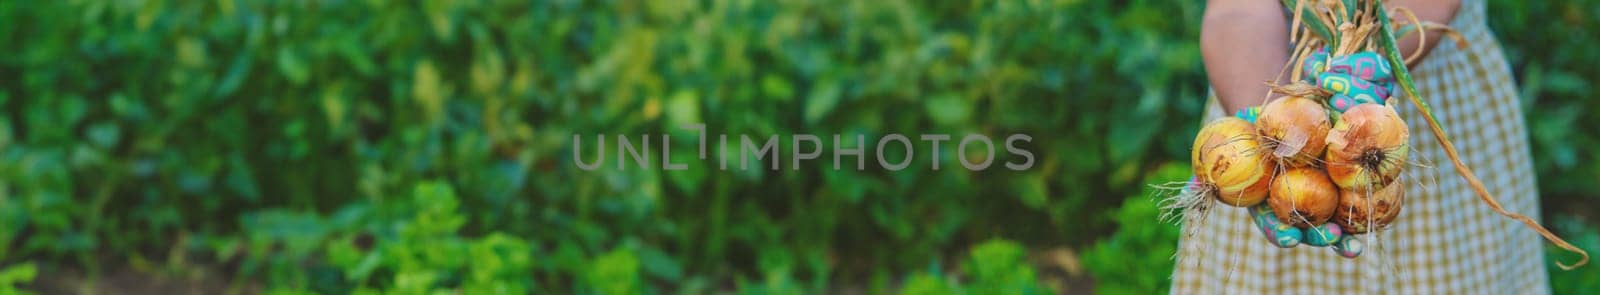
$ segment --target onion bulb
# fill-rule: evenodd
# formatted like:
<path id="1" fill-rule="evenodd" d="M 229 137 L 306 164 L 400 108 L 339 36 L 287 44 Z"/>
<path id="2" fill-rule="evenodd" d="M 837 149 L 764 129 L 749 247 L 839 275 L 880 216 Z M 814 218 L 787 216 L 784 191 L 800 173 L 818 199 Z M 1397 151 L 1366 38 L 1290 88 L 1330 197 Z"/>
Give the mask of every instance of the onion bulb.
<path id="1" fill-rule="evenodd" d="M 1338 207 L 1335 212 L 1333 221 L 1341 226 L 1348 232 L 1359 234 L 1383 228 L 1396 219 L 1401 209 L 1404 199 L 1405 189 L 1403 184 L 1394 184 L 1374 191 L 1362 190 L 1342 190 Z"/>
<path id="2" fill-rule="evenodd" d="M 1270 187 L 1270 195 L 1267 202 L 1281 222 L 1303 228 L 1320 225 L 1326 222 L 1332 217 L 1339 201 L 1339 191 L 1322 170 L 1309 167 L 1287 168 L 1272 180 Z"/>
<path id="3" fill-rule="evenodd" d="M 1242 207 L 1258 204 L 1267 198 L 1267 179 L 1273 167 L 1265 157 L 1254 128 L 1249 122 L 1237 118 L 1227 117 L 1212 121 L 1204 126 L 1196 137 L 1191 155 L 1194 173 L 1202 189 L 1206 190 L 1222 203 Z"/>
<path id="4" fill-rule="evenodd" d="M 1326 168 L 1331 179 L 1342 189 L 1353 191 L 1369 191 L 1389 185 L 1400 175 L 1407 160 L 1409 148 L 1408 144 L 1409 132 L 1405 123 L 1391 107 L 1371 103 L 1358 105 L 1344 112 L 1327 135 Z"/>
<path id="5" fill-rule="evenodd" d="M 1325 141 L 1331 125 L 1329 116 L 1323 105 L 1311 99 L 1297 96 L 1287 96 L 1268 103 L 1264 106 L 1256 122 L 1256 126 L 1262 138 L 1262 145 L 1270 151 L 1269 157 L 1275 161 L 1288 167 L 1298 167 L 1311 166 L 1321 158 L 1326 146 Z"/>

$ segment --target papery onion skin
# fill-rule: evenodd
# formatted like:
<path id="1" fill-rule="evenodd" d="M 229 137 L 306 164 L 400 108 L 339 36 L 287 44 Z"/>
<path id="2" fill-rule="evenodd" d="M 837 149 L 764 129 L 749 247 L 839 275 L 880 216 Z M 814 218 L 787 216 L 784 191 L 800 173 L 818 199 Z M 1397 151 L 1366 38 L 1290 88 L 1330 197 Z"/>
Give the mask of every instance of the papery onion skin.
<path id="1" fill-rule="evenodd" d="M 1360 104 L 1344 112 L 1327 135 L 1326 168 L 1331 179 L 1342 189 L 1348 190 L 1365 191 L 1383 187 L 1392 183 L 1399 177 L 1406 163 L 1409 153 L 1409 132 L 1405 123 L 1391 107 L 1377 104 Z"/>
<path id="2" fill-rule="evenodd" d="M 1405 185 L 1398 183 L 1372 191 L 1368 194 L 1367 190 L 1342 190 L 1339 205 L 1335 211 L 1333 221 L 1341 226 L 1350 233 L 1358 234 L 1384 228 L 1395 220 L 1399 214 L 1404 201 Z"/>
<path id="3" fill-rule="evenodd" d="M 1286 168 L 1281 174 L 1275 176 L 1270 187 L 1270 194 L 1267 202 L 1281 222 L 1303 228 L 1320 225 L 1327 222 L 1333 215 L 1339 201 L 1339 192 L 1323 170 L 1307 167 Z"/>
<path id="4" fill-rule="evenodd" d="M 1266 200 L 1269 195 L 1271 179 L 1273 175 L 1273 170 L 1276 166 L 1271 164 L 1271 162 L 1263 158 L 1261 161 L 1263 174 L 1254 184 L 1241 190 L 1229 190 L 1219 189 L 1216 193 L 1216 199 L 1222 203 L 1237 207 L 1246 207 L 1255 205 Z"/>
<path id="5" fill-rule="evenodd" d="M 1248 122 L 1238 118 L 1224 117 L 1206 124 L 1197 135 L 1191 154 L 1194 174 L 1200 182 L 1208 187 L 1219 201 L 1229 205 L 1242 207 L 1258 204 L 1268 196 L 1266 179 L 1273 166 L 1267 159 L 1252 125 Z"/>
<path id="6" fill-rule="evenodd" d="M 1288 167 L 1302 167 L 1315 165 L 1322 156 L 1326 145 L 1325 140 L 1331 124 L 1327 111 L 1320 102 L 1307 98 L 1296 96 L 1286 96 L 1265 104 L 1256 122 L 1257 129 L 1262 137 L 1263 145 L 1269 148 L 1269 157 Z M 1293 148 L 1298 145 L 1298 149 Z"/>

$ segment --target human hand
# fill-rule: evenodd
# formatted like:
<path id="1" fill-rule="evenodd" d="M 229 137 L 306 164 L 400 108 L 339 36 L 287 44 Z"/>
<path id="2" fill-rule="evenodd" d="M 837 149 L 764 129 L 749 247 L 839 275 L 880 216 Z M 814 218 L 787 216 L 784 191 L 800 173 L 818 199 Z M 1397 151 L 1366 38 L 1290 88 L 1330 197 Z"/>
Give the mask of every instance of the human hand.
<path id="1" fill-rule="evenodd" d="M 1396 92 L 1392 66 L 1376 52 L 1360 52 L 1347 55 L 1330 57 L 1325 47 L 1314 52 L 1304 60 L 1300 67 L 1303 81 L 1318 86 L 1332 94 L 1328 101 L 1329 106 L 1338 111 L 1342 112 L 1363 103 L 1372 103 L 1383 104 Z"/>
<path id="2" fill-rule="evenodd" d="M 1345 233 L 1342 228 L 1335 223 L 1330 222 L 1314 227 L 1302 229 L 1280 222 L 1272 211 L 1271 207 L 1264 203 L 1247 208 L 1252 220 L 1265 238 L 1274 245 L 1283 248 L 1290 248 L 1303 244 L 1318 247 L 1332 246 L 1331 249 L 1340 256 L 1348 258 L 1354 258 L 1359 257 L 1364 249 L 1364 245 L 1361 240 L 1350 234 Z"/>

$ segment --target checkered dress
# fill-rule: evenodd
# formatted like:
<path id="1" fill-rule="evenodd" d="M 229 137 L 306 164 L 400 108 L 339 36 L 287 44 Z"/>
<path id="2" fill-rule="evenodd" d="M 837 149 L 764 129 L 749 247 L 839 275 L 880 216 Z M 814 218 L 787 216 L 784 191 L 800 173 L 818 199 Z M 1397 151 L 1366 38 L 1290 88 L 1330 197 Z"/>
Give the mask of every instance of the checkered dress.
<path id="1" fill-rule="evenodd" d="M 1402 100 L 1395 107 L 1411 128 L 1412 162 L 1432 167 L 1408 167 L 1402 179 L 1408 187 L 1403 210 L 1387 231 L 1359 236 L 1367 240 L 1365 253 L 1357 259 L 1345 259 L 1328 249 L 1303 245 L 1285 250 L 1272 246 L 1252 224 L 1244 208 L 1218 206 L 1204 223 L 1184 226 L 1202 226 L 1194 237 L 1182 237 L 1172 293 L 1181 294 L 1549 294 L 1542 247 L 1545 241 L 1525 225 L 1500 215 L 1479 200 L 1455 170 L 1418 111 L 1410 102 Z M 1439 45 L 1413 71 L 1418 87 L 1463 158 L 1506 209 L 1539 220 L 1538 195 L 1525 126 L 1514 81 L 1497 41 L 1484 22 L 1484 1 L 1465 0 L 1450 25 L 1465 35 L 1471 45 L 1462 48 L 1449 41 Z M 1214 99 L 1209 103 L 1207 119 L 1226 116 Z"/>

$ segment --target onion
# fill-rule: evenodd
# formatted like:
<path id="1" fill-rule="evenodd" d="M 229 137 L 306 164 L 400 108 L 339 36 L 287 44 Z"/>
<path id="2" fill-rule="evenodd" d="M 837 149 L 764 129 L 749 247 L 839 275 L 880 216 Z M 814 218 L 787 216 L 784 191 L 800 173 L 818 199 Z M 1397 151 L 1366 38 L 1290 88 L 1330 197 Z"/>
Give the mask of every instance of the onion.
<path id="1" fill-rule="evenodd" d="M 1348 232 L 1358 234 L 1385 227 L 1397 218 L 1403 204 L 1405 191 L 1403 184 L 1395 184 L 1373 191 L 1369 195 L 1367 190 L 1343 190 L 1334 217 L 1333 221 L 1343 227 Z"/>
<path id="2" fill-rule="evenodd" d="M 1202 190 L 1207 191 L 1220 201 L 1226 204 L 1242 207 L 1258 204 L 1267 197 L 1267 176 L 1273 167 L 1265 158 L 1253 125 L 1239 118 L 1227 117 L 1212 121 L 1204 126 L 1196 137 L 1191 155 L 1195 175 Z"/>
<path id="3" fill-rule="evenodd" d="M 1339 193 L 1337 189 L 1322 170 L 1309 167 L 1287 168 L 1273 179 L 1270 188 L 1270 195 L 1267 202 L 1281 222 L 1303 228 L 1320 225 L 1326 222 L 1331 218 L 1338 204 Z"/>
<path id="4" fill-rule="evenodd" d="M 1344 112 L 1327 136 L 1326 168 L 1331 179 L 1341 188 L 1345 190 L 1365 192 L 1389 185 L 1400 175 L 1407 160 L 1409 148 L 1408 144 L 1409 132 L 1405 123 L 1393 109 L 1382 105 L 1369 103 L 1358 105 Z"/>
<path id="5" fill-rule="evenodd" d="M 1297 96 L 1287 96 L 1268 103 L 1264 106 L 1256 122 L 1257 129 L 1262 137 L 1262 145 L 1271 152 L 1269 156 L 1275 161 L 1287 167 L 1299 167 L 1310 166 L 1320 159 L 1325 148 L 1326 135 L 1331 125 L 1328 115 L 1322 104 L 1308 98 Z"/>

